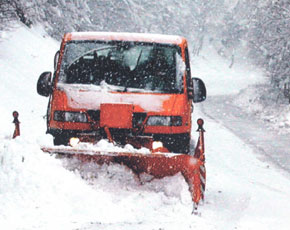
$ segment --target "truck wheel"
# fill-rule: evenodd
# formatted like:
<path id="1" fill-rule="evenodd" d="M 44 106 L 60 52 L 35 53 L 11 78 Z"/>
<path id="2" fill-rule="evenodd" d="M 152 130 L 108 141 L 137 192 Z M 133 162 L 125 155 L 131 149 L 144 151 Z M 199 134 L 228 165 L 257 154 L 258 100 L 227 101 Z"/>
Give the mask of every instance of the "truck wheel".
<path id="1" fill-rule="evenodd" d="M 67 136 L 61 135 L 55 135 L 53 141 L 54 145 L 68 145 L 69 141 L 69 138 Z"/>
<path id="2" fill-rule="evenodd" d="M 179 135 L 175 138 L 174 145 L 174 149 L 176 153 L 181 153 L 188 154 L 190 149 L 190 135 L 188 134 L 182 134 L 184 135 Z"/>
<path id="3" fill-rule="evenodd" d="M 164 144 L 165 147 L 171 152 L 175 153 L 179 153 L 188 154 L 190 151 L 190 135 L 187 133 L 183 133 L 185 134 L 176 134 L 167 136 L 163 136 L 159 138 Z"/>

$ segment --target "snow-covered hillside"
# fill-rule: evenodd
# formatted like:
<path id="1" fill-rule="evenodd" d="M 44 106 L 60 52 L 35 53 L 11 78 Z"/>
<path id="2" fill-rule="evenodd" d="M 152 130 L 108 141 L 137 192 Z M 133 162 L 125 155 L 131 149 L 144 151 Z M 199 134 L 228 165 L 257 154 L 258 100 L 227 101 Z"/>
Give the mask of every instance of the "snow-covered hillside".
<path id="1" fill-rule="evenodd" d="M 52 137 L 46 134 L 45 119 L 47 99 L 36 94 L 36 84 L 38 77 L 42 72 L 53 68 L 53 57 L 60 44 L 51 39 L 39 28 L 28 29 L 18 25 L 13 32 L 2 33 L 0 37 L 0 93 L 1 128 L 0 133 L 0 225 L 2 229 L 104 229 L 205 229 L 288 229 L 290 224 L 290 177 L 267 162 L 260 161 L 253 150 L 221 124 L 202 114 L 198 105 L 192 119 L 203 117 L 205 121 L 206 137 L 206 151 L 207 185 L 205 203 L 199 207 L 199 215 L 191 215 L 192 205 L 187 185 L 180 175 L 159 180 L 140 186 L 135 180 L 131 172 L 121 166 L 98 166 L 81 175 L 76 171 L 69 171 L 65 167 L 72 167 L 72 162 L 65 162 L 43 153 L 38 147 L 42 144 L 51 145 Z M 250 83 L 260 82 L 260 72 L 252 70 L 246 66 L 234 66 L 231 70 L 219 57 L 212 55 L 204 55 L 192 63 L 194 76 L 204 76 L 211 97 L 216 94 L 232 94 L 249 85 L 244 82 L 245 71 L 251 78 Z M 12 122 L 12 113 L 14 109 L 18 111 L 21 124 L 21 136 L 16 139 L 11 139 L 14 128 Z"/>

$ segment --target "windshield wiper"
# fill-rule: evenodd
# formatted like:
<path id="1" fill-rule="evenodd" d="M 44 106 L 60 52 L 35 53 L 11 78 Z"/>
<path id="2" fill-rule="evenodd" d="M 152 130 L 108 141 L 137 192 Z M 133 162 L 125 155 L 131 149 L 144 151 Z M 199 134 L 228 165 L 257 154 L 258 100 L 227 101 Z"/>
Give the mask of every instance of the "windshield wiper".
<path id="1" fill-rule="evenodd" d="M 135 68 L 136 70 L 138 66 L 139 65 L 139 61 L 140 61 L 143 50 L 144 49 L 141 49 L 140 54 L 139 54 Z"/>

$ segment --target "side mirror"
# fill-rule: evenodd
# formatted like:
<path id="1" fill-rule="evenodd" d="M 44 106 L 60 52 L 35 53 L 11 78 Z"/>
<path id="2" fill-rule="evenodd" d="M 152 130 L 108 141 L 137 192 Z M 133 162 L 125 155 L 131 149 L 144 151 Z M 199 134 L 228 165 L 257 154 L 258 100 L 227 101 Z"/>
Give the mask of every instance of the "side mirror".
<path id="1" fill-rule="evenodd" d="M 192 88 L 189 88 L 189 95 L 188 93 L 189 99 L 193 99 L 193 102 L 196 103 L 204 101 L 206 98 L 206 88 L 204 83 L 201 79 L 197 78 L 192 78 Z"/>
<path id="2" fill-rule="evenodd" d="M 45 72 L 40 75 L 40 76 L 37 83 L 37 91 L 41 96 L 45 96 L 45 97 L 49 96 L 52 92 L 52 84 L 51 79 L 52 73 L 50 72 Z"/>

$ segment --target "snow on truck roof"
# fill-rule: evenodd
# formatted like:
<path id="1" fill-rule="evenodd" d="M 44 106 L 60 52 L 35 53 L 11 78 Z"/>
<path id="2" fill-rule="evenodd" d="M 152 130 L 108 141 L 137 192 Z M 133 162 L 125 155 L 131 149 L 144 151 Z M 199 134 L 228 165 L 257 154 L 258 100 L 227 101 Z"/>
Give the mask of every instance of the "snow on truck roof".
<path id="1" fill-rule="evenodd" d="M 144 33 L 131 33 L 125 32 L 127 33 L 113 32 L 73 32 L 71 33 L 66 33 L 64 36 L 64 41 L 77 40 L 90 40 L 119 41 L 133 41 L 144 42 L 157 43 L 174 44 L 179 45 L 187 41 L 184 37 L 175 35 L 154 34 Z"/>

